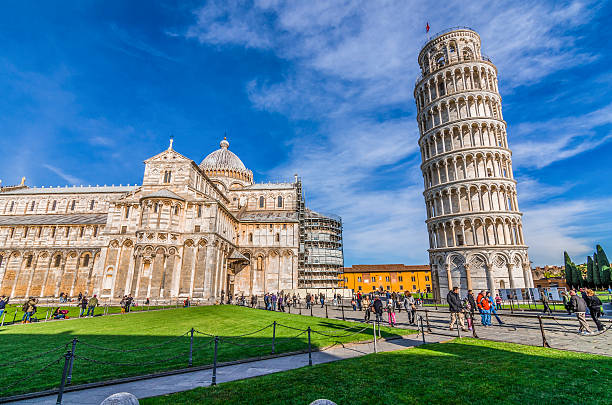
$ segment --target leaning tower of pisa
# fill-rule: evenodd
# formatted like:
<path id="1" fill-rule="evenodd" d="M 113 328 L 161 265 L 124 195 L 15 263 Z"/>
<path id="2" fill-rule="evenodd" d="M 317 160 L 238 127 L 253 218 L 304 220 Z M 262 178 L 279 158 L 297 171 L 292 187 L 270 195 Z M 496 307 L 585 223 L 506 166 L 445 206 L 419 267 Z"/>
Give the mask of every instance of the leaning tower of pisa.
<path id="1" fill-rule="evenodd" d="M 533 287 L 527 248 L 524 241 L 521 217 L 517 201 L 516 182 L 513 177 L 511 155 L 507 140 L 506 123 L 503 118 L 495 65 L 481 53 L 480 36 L 472 29 L 460 28 L 440 33 L 426 43 L 419 54 L 418 60 L 422 73 L 415 86 L 414 94 L 418 111 L 417 118 L 420 131 L 419 143 L 421 154 L 430 249 L 429 253 L 434 291 L 438 292 L 438 299 L 443 298 L 453 286 L 458 286 L 463 297 L 469 289 L 494 291 L 501 288 L 516 288 Z"/>

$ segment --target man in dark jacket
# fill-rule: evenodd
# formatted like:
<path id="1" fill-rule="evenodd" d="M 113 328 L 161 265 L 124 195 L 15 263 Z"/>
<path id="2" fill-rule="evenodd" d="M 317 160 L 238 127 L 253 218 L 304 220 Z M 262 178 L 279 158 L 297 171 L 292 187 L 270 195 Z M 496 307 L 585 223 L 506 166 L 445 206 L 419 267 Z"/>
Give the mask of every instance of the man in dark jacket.
<path id="1" fill-rule="evenodd" d="M 586 303 L 590 313 L 591 317 L 595 323 L 597 327 L 598 331 L 603 331 L 604 327 L 599 319 L 602 312 L 601 308 L 602 304 L 601 300 L 597 297 L 591 289 L 587 289 L 586 292 L 587 298 Z"/>
<path id="2" fill-rule="evenodd" d="M 373 305 L 374 311 L 376 315 L 376 320 L 378 324 L 382 321 L 383 307 L 382 301 L 381 301 L 379 296 L 376 296 L 375 301 L 374 299 Z"/>
<path id="3" fill-rule="evenodd" d="M 449 328 L 450 330 L 454 330 L 453 325 L 458 322 L 458 327 L 460 326 L 463 331 L 467 331 L 464 324 L 463 308 L 462 307 L 461 300 L 458 293 L 458 287 L 454 287 L 447 295 L 447 300 L 449 307 L 451 318 Z"/>
<path id="4" fill-rule="evenodd" d="M 570 297 L 569 306 L 571 310 L 575 313 L 579 323 L 579 333 L 585 335 L 592 334 L 585 317 L 586 310 L 587 306 L 586 303 L 582 297 L 578 296 L 574 290 L 570 290 Z"/>

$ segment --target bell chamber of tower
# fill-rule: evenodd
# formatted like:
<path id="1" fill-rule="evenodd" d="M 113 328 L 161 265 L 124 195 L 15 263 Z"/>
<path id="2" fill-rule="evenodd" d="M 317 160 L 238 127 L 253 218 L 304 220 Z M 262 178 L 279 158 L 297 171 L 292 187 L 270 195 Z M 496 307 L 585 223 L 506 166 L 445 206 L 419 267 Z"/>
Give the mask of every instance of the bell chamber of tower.
<path id="1" fill-rule="evenodd" d="M 465 296 L 468 290 L 490 290 L 494 296 L 496 289 L 533 287 L 527 248 L 523 237 L 522 214 L 519 210 L 510 150 L 507 141 L 506 123 L 503 118 L 497 79 L 497 69 L 490 59 L 482 54 L 480 37 L 474 30 L 462 28 L 447 31 L 436 36 L 425 44 L 417 58 L 422 72 L 415 85 L 414 95 L 417 107 L 417 119 L 420 132 L 419 144 L 422 160 L 422 169 L 430 249 L 429 253 L 434 289 L 438 293 L 437 300 L 445 298 L 448 291 L 455 286 L 459 287 L 461 296 Z"/>

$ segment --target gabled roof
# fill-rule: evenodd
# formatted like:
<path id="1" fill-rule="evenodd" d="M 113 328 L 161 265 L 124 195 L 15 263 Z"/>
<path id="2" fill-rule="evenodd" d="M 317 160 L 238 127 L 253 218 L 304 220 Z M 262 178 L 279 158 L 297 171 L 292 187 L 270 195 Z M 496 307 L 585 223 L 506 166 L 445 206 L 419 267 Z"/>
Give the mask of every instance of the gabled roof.
<path id="1" fill-rule="evenodd" d="M 167 198 L 174 199 L 182 201 L 186 200 L 182 197 L 167 189 L 162 189 L 152 192 L 153 193 L 147 195 L 140 198 L 140 200 L 150 198 Z"/>
<path id="2" fill-rule="evenodd" d="M 188 162 L 192 162 L 192 159 L 190 159 L 170 148 L 156 155 L 145 160 L 144 162 L 147 163 L 154 161 L 161 161 L 166 160 L 168 159 L 163 159 L 164 156 L 169 157 L 174 160 L 183 160 Z"/>
<path id="3" fill-rule="evenodd" d="M 228 259 L 233 260 L 243 260 L 249 262 L 249 259 L 239 252 L 238 249 L 234 249 L 233 251 L 228 258 Z"/>
<path id="4" fill-rule="evenodd" d="M 94 224 L 103 225 L 107 223 L 108 214 L 53 214 L 49 215 L 15 215 L 0 215 L 0 225 L 53 225 L 85 225 Z"/>

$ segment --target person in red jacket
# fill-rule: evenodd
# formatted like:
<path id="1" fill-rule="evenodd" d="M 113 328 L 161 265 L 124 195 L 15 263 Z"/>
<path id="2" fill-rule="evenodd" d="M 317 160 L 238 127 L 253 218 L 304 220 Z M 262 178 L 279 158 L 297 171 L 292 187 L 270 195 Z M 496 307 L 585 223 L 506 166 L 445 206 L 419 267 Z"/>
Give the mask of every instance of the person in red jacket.
<path id="1" fill-rule="evenodd" d="M 490 300 L 483 297 L 480 301 L 479 305 L 481 308 L 481 314 L 482 322 L 483 326 L 491 326 L 491 314 L 492 304 Z"/>

